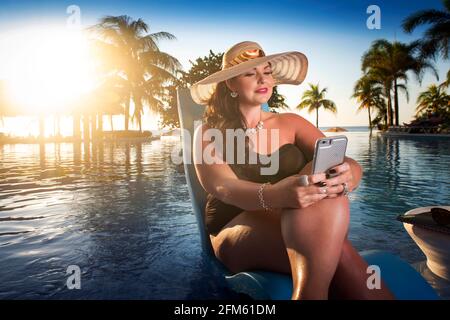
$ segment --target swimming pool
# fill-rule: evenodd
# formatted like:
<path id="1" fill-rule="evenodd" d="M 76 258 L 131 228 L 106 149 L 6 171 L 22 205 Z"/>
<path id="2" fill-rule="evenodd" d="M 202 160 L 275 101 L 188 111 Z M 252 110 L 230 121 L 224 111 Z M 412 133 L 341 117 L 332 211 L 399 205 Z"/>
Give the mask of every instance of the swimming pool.
<path id="1" fill-rule="evenodd" d="M 207 299 L 232 298 L 237 297 L 224 288 L 225 284 L 202 253 L 195 218 L 191 210 L 189 197 L 182 166 L 173 164 L 170 157 L 172 150 L 180 142 L 171 140 L 156 140 L 148 143 L 106 144 L 87 149 L 70 144 L 22 145 L 0 145 L 0 298 L 69 299 Z M 450 139 L 416 138 L 386 138 L 364 132 L 348 132 L 348 155 L 358 161 L 364 168 L 364 176 L 360 186 L 351 196 L 351 217 L 350 238 L 358 249 L 383 249 L 394 253 L 411 263 L 424 260 L 423 255 L 395 218 L 399 214 L 416 207 L 450 203 L 449 183 L 450 179 Z M 78 265 L 81 270 L 81 290 L 69 290 L 65 284 L 69 276 L 66 272 L 68 265 Z"/>

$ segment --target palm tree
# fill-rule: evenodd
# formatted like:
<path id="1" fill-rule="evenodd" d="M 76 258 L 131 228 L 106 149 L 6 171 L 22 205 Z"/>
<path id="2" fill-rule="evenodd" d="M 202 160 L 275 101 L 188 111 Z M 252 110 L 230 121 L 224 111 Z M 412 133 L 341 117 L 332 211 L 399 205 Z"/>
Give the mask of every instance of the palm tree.
<path id="1" fill-rule="evenodd" d="M 362 61 L 362 70 L 366 73 L 371 71 L 378 75 L 380 81 L 385 82 L 385 90 L 388 95 L 388 103 L 389 125 L 393 125 L 390 99 L 390 91 L 392 87 L 394 94 L 395 125 L 399 125 L 399 113 L 398 90 L 403 89 L 406 93 L 406 84 L 408 80 L 407 72 L 412 70 L 420 84 L 424 73 L 427 69 L 431 69 L 438 80 L 437 71 L 429 60 L 425 58 L 417 56 L 420 44 L 417 40 L 409 44 L 405 44 L 397 41 L 391 42 L 384 39 L 380 39 L 373 42 L 370 49 L 363 54 Z M 404 83 L 400 83 L 403 79 Z"/>
<path id="2" fill-rule="evenodd" d="M 443 0 L 444 10 L 438 10 L 432 9 L 419 11 L 405 18 L 402 24 L 403 28 L 406 33 L 412 33 L 415 28 L 422 25 L 432 25 L 425 31 L 423 39 L 421 41 L 421 52 L 423 56 L 436 58 L 436 56 L 440 55 L 445 59 L 449 58 L 450 19 L 450 0 Z"/>
<path id="3" fill-rule="evenodd" d="M 420 94 L 417 100 L 416 114 L 417 118 L 422 113 L 428 111 L 433 112 L 437 114 L 442 114 L 446 112 L 449 107 L 450 100 L 450 96 L 443 91 L 441 87 L 433 84 L 428 87 L 428 89 Z"/>
<path id="4" fill-rule="evenodd" d="M 127 90 L 125 108 L 125 130 L 128 130 L 130 107 L 132 101 L 135 109 L 131 118 L 138 123 L 140 132 L 142 130 L 141 119 L 145 105 L 157 113 L 163 105 L 163 97 L 166 93 L 163 86 L 176 80 L 175 73 L 182 67 L 177 59 L 164 52 L 160 51 L 157 42 L 161 39 L 173 40 L 175 36 L 167 32 L 148 33 L 150 28 L 142 19 L 134 20 L 128 16 L 107 16 L 101 19 L 100 23 L 91 28 L 100 38 L 103 42 L 99 47 L 108 59 L 104 59 L 104 69 L 108 74 L 116 73 L 126 81 Z"/>
<path id="5" fill-rule="evenodd" d="M 327 87 L 321 90 L 319 88 L 319 84 L 316 85 L 309 83 L 310 89 L 305 91 L 302 96 L 302 100 L 296 108 L 297 110 L 301 110 L 307 108 L 309 113 L 316 111 L 316 126 L 318 129 L 319 109 L 321 106 L 326 110 L 328 110 L 334 113 L 337 113 L 337 109 L 335 103 L 331 100 L 325 99 L 325 95 L 327 91 Z"/>
<path id="6" fill-rule="evenodd" d="M 385 127 L 392 124 L 393 122 L 392 97 L 391 96 L 392 86 L 392 82 L 389 76 L 385 70 L 371 68 L 362 76 L 375 85 L 379 85 L 382 89 L 383 96 L 387 99 L 387 105 L 383 108 L 378 108 L 379 113 L 377 118 L 383 119 L 384 121 Z"/>
<path id="7" fill-rule="evenodd" d="M 446 88 L 450 86 L 450 69 L 447 73 L 446 78 L 446 80 L 442 83 L 440 85 L 441 88 Z"/>
<path id="8" fill-rule="evenodd" d="M 355 98 L 360 104 L 357 110 L 357 113 L 367 108 L 368 112 L 370 132 L 372 130 L 371 107 L 375 109 L 382 110 L 386 110 L 386 103 L 383 97 L 383 87 L 375 81 L 369 77 L 365 76 L 358 80 L 354 88 L 354 92 L 351 98 Z"/>
<path id="9" fill-rule="evenodd" d="M 268 105 L 271 110 L 278 110 L 283 109 L 288 110 L 289 108 L 285 101 L 285 96 L 281 95 L 283 94 L 278 93 L 278 89 L 276 85 L 274 88 L 273 86 L 273 91 L 272 95 L 268 101 Z"/>

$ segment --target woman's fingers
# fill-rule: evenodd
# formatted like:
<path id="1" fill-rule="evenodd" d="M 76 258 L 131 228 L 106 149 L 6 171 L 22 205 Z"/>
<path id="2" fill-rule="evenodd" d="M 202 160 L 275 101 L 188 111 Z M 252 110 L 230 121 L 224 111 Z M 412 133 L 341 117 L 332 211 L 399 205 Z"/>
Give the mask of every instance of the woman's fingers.
<path id="1" fill-rule="evenodd" d="M 351 171 L 346 171 L 332 178 L 325 180 L 328 186 L 333 186 L 340 185 L 346 182 L 348 183 L 349 182 L 352 180 L 352 176 Z"/>
<path id="2" fill-rule="evenodd" d="M 328 194 L 326 198 L 335 198 L 339 196 L 339 194 L 334 194 L 336 193 L 332 194 Z"/>
<path id="3" fill-rule="evenodd" d="M 328 187 L 324 186 L 325 187 L 319 187 L 315 185 L 310 185 L 307 187 L 303 187 L 303 194 L 306 195 L 322 194 L 326 194 L 327 192 Z"/>
<path id="4" fill-rule="evenodd" d="M 326 174 L 324 173 L 319 173 L 321 174 L 307 175 L 298 175 L 297 180 L 299 186 L 307 186 L 315 184 L 322 181 L 326 180 Z"/>
<path id="5" fill-rule="evenodd" d="M 336 175 L 326 180 L 327 184 L 331 186 L 340 184 L 351 181 L 353 177 L 350 165 L 346 162 L 342 163 L 344 164 L 339 165 L 328 170 L 328 173 L 334 174 L 335 173 Z"/>
<path id="6" fill-rule="evenodd" d="M 344 188 L 343 184 L 341 184 L 337 185 L 328 187 L 327 194 L 338 194 L 342 192 L 343 192 Z"/>
<path id="7" fill-rule="evenodd" d="M 315 184 L 320 182 L 326 180 L 326 174 L 324 173 L 320 173 L 318 174 L 310 175 L 310 184 Z"/>
<path id="8" fill-rule="evenodd" d="M 340 174 L 346 171 L 350 170 L 350 166 L 348 162 L 343 162 L 343 163 L 337 166 L 333 167 L 328 170 L 329 173 L 333 174 L 335 173 Z"/>
<path id="9" fill-rule="evenodd" d="M 306 207 L 307 207 L 315 203 L 316 202 L 321 200 L 327 197 L 327 194 L 312 194 L 304 197 L 304 202 L 303 206 Z"/>

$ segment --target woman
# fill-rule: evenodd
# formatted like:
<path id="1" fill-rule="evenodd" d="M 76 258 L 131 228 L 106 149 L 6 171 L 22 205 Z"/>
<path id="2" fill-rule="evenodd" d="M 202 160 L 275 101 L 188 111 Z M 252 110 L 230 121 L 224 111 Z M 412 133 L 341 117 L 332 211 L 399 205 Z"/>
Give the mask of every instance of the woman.
<path id="1" fill-rule="evenodd" d="M 311 174 L 311 164 L 316 140 L 325 135 L 301 116 L 291 113 L 276 114 L 262 111 L 261 105 L 271 98 L 274 84 L 299 84 L 304 80 L 307 70 L 307 59 L 301 52 L 289 52 L 267 56 L 256 42 L 245 41 L 232 46 L 223 56 L 222 70 L 191 86 L 191 95 L 197 103 L 207 105 L 203 125 L 197 128 L 194 138 L 195 146 L 201 149 L 200 157 L 207 155 L 215 161 L 203 161 L 194 151 L 194 161 L 199 181 L 208 193 L 205 217 L 215 255 L 233 272 L 255 269 L 262 269 L 293 274 L 293 290 L 292 299 L 326 299 L 330 297 L 357 299 L 385 299 L 393 297 L 384 284 L 380 290 L 369 290 L 367 286 L 367 264 L 359 255 L 347 238 L 349 220 L 349 202 L 346 195 L 357 187 L 362 175 L 360 164 L 347 156 L 344 163 L 331 169 L 339 174 L 331 178 L 327 173 Z M 227 135 L 231 131 L 244 133 L 244 162 L 236 160 L 242 153 L 237 146 L 234 153 L 227 155 L 228 146 L 235 145 L 236 136 Z M 269 168 L 260 160 L 264 155 L 277 160 L 277 171 L 272 174 L 262 174 L 262 168 Z M 211 143 L 213 135 L 216 139 L 218 129 L 223 137 Z M 246 159 L 257 155 L 256 163 Z"/>

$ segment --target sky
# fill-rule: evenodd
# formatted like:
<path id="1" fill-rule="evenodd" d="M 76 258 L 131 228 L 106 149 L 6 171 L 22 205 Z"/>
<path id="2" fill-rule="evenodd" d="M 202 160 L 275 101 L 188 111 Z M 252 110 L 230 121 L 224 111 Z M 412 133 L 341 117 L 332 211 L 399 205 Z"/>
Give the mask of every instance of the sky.
<path id="1" fill-rule="evenodd" d="M 357 102 L 350 98 L 356 81 L 361 75 L 360 62 L 362 54 L 369 48 L 372 41 L 381 38 L 409 42 L 420 37 L 425 28 L 420 28 L 410 35 L 403 33 L 401 26 L 402 19 L 421 9 L 443 9 L 441 2 L 437 0 L 421 1 L 396 0 L 392 1 L 357 0 L 335 1 L 289 0 L 267 1 L 229 1 L 29 1 L 0 1 L 0 79 L 9 76 L 3 71 L 8 69 L 8 53 L 6 37 L 22 30 L 50 24 L 64 29 L 70 15 L 66 11 L 70 5 L 76 5 L 80 10 L 81 26 L 86 27 L 94 24 L 102 17 L 108 15 L 128 15 L 135 19 L 142 18 L 150 27 L 150 32 L 166 31 L 175 35 L 176 40 L 163 40 L 159 42 L 160 49 L 176 57 L 187 71 L 190 67 L 190 61 L 208 55 L 209 51 L 224 52 L 235 43 L 247 40 L 258 42 L 267 54 L 289 51 L 301 51 L 308 57 L 309 67 L 305 81 L 300 86 L 282 85 L 278 91 L 285 96 L 291 112 L 297 112 L 315 124 L 315 114 L 295 110 L 310 82 L 328 88 L 327 97 L 337 104 L 338 114 L 319 110 L 319 126 L 368 126 L 367 111 L 356 113 Z M 420 86 L 414 75 L 410 75 L 408 85 L 410 97 L 409 101 L 400 93 L 400 123 L 412 121 L 417 97 L 430 84 L 438 81 L 427 71 Z M 377 5 L 380 9 L 380 29 L 369 29 L 366 23 L 371 13 L 366 12 L 369 5 Z M 450 66 L 450 62 L 438 60 L 436 64 L 441 82 Z M 155 122 L 148 117 L 143 126 L 154 129 Z"/>

